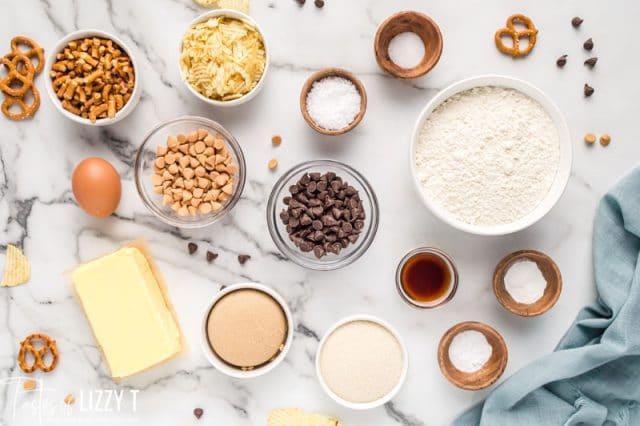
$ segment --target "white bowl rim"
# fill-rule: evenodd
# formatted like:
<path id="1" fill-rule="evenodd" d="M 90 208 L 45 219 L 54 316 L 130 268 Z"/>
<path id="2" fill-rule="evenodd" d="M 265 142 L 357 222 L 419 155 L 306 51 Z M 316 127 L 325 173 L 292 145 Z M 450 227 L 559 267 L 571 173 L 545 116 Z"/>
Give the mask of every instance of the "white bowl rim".
<path id="1" fill-rule="evenodd" d="M 460 80 L 439 91 L 427 104 L 421 112 L 414 126 L 410 147 L 409 157 L 413 183 L 415 188 L 423 202 L 434 215 L 444 222 L 457 229 L 473 234 L 490 236 L 505 235 L 520 231 L 532 225 L 541 219 L 553 208 L 564 192 L 571 174 L 572 162 L 572 144 L 568 127 L 561 111 L 550 97 L 540 89 L 527 81 L 510 76 L 495 74 L 485 74 Z M 556 126 L 559 138 L 560 154 L 558 170 L 549 191 L 536 208 L 523 217 L 512 223 L 488 226 L 469 224 L 456 218 L 442 207 L 433 202 L 422 189 L 418 180 L 415 162 L 415 153 L 420 131 L 431 113 L 435 108 L 455 94 L 477 87 L 495 86 L 515 89 L 537 101 L 551 118 Z"/>
<path id="2" fill-rule="evenodd" d="M 325 333 L 320 341 L 316 352 L 315 363 L 316 375 L 322 388 L 334 401 L 343 406 L 356 410 L 362 410 L 373 409 L 386 403 L 395 397 L 405 382 L 409 365 L 408 352 L 405 344 L 396 328 L 381 318 L 367 314 L 354 314 L 343 318 L 332 325 Z M 377 324 L 383 327 L 391 333 L 396 339 L 400 345 L 403 357 L 403 368 L 398 382 L 388 394 L 376 400 L 363 403 L 358 403 L 345 400 L 334 393 L 328 386 L 323 379 L 320 368 L 320 358 L 322 350 L 328 338 L 337 328 L 348 323 L 356 321 L 369 321 Z"/>
<path id="3" fill-rule="evenodd" d="M 189 23 L 180 40 L 177 64 L 180 78 L 189 91 L 201 100 L 211 105 L 222 107 L 230 107 L 239 105 L 247 102 L 257 95 L 264 85 L 270 62 L 270 51 L 264 31 L 252 17 L 242 12 L 231 9 L 214 9 L 201 14 Z M 255 87 L 240 98 L 228 101 L 222 101 L 209 98 L 203 95 L 196 90 L 186 81 L 180 62 L 180 56 L 182 52 L 182 41 L 188 30 L 197 24 L 210 18 L 222 15 L 245 21 L 254 26 L 262 38 L 265 54 L 265 67 L 259 81 Z"/>
<path id="4" fill-rule="evenodd" d="M 204 311 L 201 329 L 202 333 L 201 338 L 201 346 L 204 354 L 208 361 L 220 372 L 228 376 L 241 379 L 253 378 L 261 376 L 271 371 L 275 368 L 285 359 L 292 345 L 294 324 L 292 314 L 286 302 L 278 292 L 266 285 L 253 282 L 245 282 L 230 285 L 219 291 L 213 298 Z M 262 366 L 252 370 L 244 371 L 240 369 L 232 367 L 224 362 L 214 353 L 209 344 L 207 336 L 207 326 L 209 314 L 215 303 L 229 293 L 243 289 L 252 289 L 264 292 L 277 301 L 285 314 L 288 328 L 284 346 L 280 352 L 273 360 Z"/>
<path id="5" fill-rule="evenodd" d="M 46 73 L 46 90 L 51 101 L 62 114 L 74 122 L 90 126 L 101 127 L 113 124 L 123 119 L 130 114 L 137 105 L 141 94 L 141 86 L 140 69 L 136 57 L 133 52 L 126 43 L 112 33 L 97 29 L 80 29 L 72 32 L 66 35 L 58 41 L 47 58 Z M 56 55 L 71 41 L 91 36 L 95 36 L 111 40 L 124 50 L 130 58 L 135 74 L 135 78 L 133 92 L 131 97 L 121 110 L 117 112 L 114 118 L 102 118 L 93 123 L 88 119 L 74 114 L 63 108 L 59 99 L 53 90 L 50 74 L 52 67 L 56 60 Z"/>

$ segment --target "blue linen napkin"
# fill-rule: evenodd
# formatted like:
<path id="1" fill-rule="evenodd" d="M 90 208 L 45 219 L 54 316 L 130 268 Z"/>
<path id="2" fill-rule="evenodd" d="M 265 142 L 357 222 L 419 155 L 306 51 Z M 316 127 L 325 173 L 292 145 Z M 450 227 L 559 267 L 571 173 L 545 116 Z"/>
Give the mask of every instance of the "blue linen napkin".
<path id="1" fill-rule="evenodd" d="M 552 353 L 537 360 L 517 372 L 493 391 L 484 401 L 463 414 L 452 423 L 457 426 L 485 425 L 489 426 L 512 425 L 640 425 L 640 206 L 640 168 L 636 168 L 620 182 L 601 200 L 595 219 L 593 241 L 593 263 L 598 296 L 596 302 L 582 309 L 573 324 Z"/>

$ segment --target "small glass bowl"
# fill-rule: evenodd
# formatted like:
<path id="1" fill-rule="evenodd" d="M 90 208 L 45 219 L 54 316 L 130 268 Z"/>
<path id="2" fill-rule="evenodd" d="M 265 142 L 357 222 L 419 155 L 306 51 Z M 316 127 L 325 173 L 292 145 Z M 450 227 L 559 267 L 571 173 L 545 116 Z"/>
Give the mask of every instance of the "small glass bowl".
<path id="1" fill-rule="evenodd" d="M 160 124 L 151 130 L 145 137 L 138 151 L 135 162 L 135 179 L 136 187 L 144 205 L 157 217 L 162 221 L 170 225 L 181 228 L 192 229 L 204 227 L 212 224 L 224 216 L 234 207 L 240 198 L 244 187 L 246 174 L 246 166 L 243 153 L 240 146 L 234 137 L 218 123 L 202 117 L 190 116 L 184 116 Z M 198 214 L 194 216 L 180 216 L 167 205 L 162 205 L 162 196 L 154 192 L 151 177 L 154 173 L 154 162 L 156 158 L 156 149 L 158 145 L 166 145 L 167 137 L 190 132 L 202 128 L 213 134 L 221 134 L 224 138 L 233 162 L 237 166 L 237 171 L 234 177 L 234 186 L 232 195 L 219 211 L 206 214 Z"/>
<path id="2" fill-rule="evenodd" d="M 452 300 L 456 293 L 458 285 L 458 272 L 452 258 L 446 253 L 439 249 L 431 247 L 421 247 L 408 252 L 401 260 L 398 265 L 396 271 L 396 288 L 399 294 L 404 301 L 411 306 L 421 309 L 430 309 L 439 307 L 447 303 Z M 417 255 L 425 253 L 432 255 L 441 259 L 448 267 L 450 272 L 451 280 L 447 293 L 438 299 L 428 302 L 424 302 L 418 301 L 412 298 L 406 293 L 402 284 L 402 273 L 405 266 L 410 259 Z"/>
<path id="3" fill-rule="evenodd" d="M 335 270 L 351 264 L 362 256 L 370 246 L 377 231 L 379 219 L 379 211 L 378 202 L 374 192 L 367 180 L 358 172 L 349 166 L 340 162 L 331 160 L 315 160 L 301 163 L 288 171 L 276 182 L 269 197 L 267 208 L 267 219 L 269 231 L 274 242 L 283 255 L 299 265 L 314 270 Z M 329 253 L 319 259 L 311 252 L 305 253 L 293 244 L 278 214 L 287 207 L 283 201 L 284 197 L 290 195 L 288 189 L 300 179 L 303 174 L 314 172 L 324 173 L 333 172 L 358 191 L 365 211 L 365 225 L 358 239 L 355 244 L 351 244 L 337 254 Z"/>

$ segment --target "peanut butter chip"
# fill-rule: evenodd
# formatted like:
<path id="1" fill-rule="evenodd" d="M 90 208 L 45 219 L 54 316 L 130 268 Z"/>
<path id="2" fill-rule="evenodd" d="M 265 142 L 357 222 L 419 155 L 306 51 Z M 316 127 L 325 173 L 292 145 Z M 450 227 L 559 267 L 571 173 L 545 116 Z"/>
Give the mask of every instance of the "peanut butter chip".
<path id="1" fill-rule="evenodd" d="M 592 133 L 588 133 L 584 135 L 584 140 L 586 143 L 591 145 L 591 144 L 595 143 L 596 139 L 596 135 Z"/>
<path id="2" fill-rule="evenodd" d="M 154 173 L 151 177 L 154 192 L 162 197 L 162 203 L 180 216 L 192 216 L 200 214 L 207 214 L 221 210 L 234 191 L 234 180 L 237 168 L 226 146 L 224 137 L 220 134 L 212 135 L 205 129 L 198 129 L 185 134 L 180 134 L 168 137 L 165 145 L 161 145 L 156 148 L 156 157 L 154 161 Z"/>
<path id="3" fill-rule="evenodd" d="M 276 134 L 277 135 L 273 135 L 271 139 L 273 147 L 274 146 L 278 146 L 281 144 L 282 140 L 281 136 Z"/>
<path id="4" fill-rule="evenodd" d="M 600 144 L 603 146 L 607 146 L 609 145 L 611 141 L 611 137 L 607 134 L 604 134 L 600 136 Z"/>
<path id="5" fill-rule="evenodd" d="M 272 158 L 268 163 L 268 165 L 269 169 L 274 170 L 278 165 L 278 161 L 276 158 Z"/>

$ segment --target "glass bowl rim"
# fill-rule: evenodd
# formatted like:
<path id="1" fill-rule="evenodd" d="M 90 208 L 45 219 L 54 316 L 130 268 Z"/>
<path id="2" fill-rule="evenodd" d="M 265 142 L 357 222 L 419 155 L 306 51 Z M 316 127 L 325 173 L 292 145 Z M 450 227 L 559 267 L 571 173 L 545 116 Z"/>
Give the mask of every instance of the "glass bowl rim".
<path id="1" fill-rule="evenodd" d="M 193 229 L 202 228 L 213 224 L 225 216 L 237 203 L 240 199 L 245 185 L 246 175 L 246 165 L 244 155 L 241 146 L 232 134 L 223 126 L 219 123 L 213 120 L 203 117 L 186 115 L 161 122 L 148 131 L 143 138 L 142 143 L 137 151 L 134 164 L 134 178 L 137 192 L 146 208 L 156 217 L 165 223 L 169 225 L 184 229 Z M 236 176 L 237 180 L 237 187 L 231 198 L 223 207 L 220 211 L 212 215 L 204 216 L 201 220 L 190 222 L 185 222 L 178 218 L 169 216 L 160 210 L 155 202 L 151 200 L 149 196 L 144 189 L 142 179 L 142 157 L 145 149 L 151 140 L 151 138 L 161 130 L 171 125 L 183 122 L 195 122 L 214 129 L 223 135 L 227 143 L 236 156 L 238 169 Z"/>
<path id="2" fill-rule="evenodd" d="M 359 172 L 351 166 L 336 160 L 328 159 L 316 159 L 302 162 L 292 167 L 280 176 L 274 185 L 268 199 L 267 209 L 266 209 L 268 229 L 273 241 L 281 253 L 288 259 L 299 265 L 312 270 L 322 271 L 335 270 L 349 265 L 357 260 L 366 252 L 373 242 L 379 225 L 379 204 L 374 191 L 368 180 Z M 289 245 L 284 238 L 289 238 L 279 231 L 277 223 L 278 218 L 276 208 L 288 181 L 297 174 L 310 168 L 328 166 L 344 171 L 355 179 L 362 188 L 370 205 L 371 212 L 370 223 L 360 242 L 349 254 L 329 262 L 308 258 Z"/>

